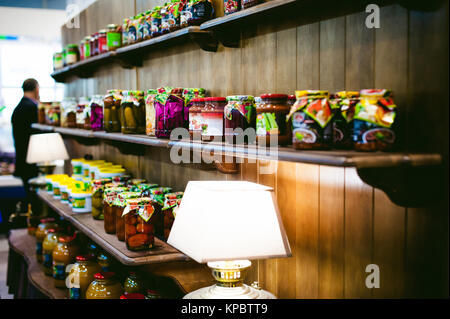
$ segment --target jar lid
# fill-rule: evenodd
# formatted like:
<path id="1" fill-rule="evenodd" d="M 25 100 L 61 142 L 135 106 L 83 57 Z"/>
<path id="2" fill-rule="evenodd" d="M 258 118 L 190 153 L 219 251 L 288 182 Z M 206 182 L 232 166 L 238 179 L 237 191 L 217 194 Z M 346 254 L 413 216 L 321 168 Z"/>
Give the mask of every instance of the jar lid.
<path id="1" fill-rule="evenodd" d="M 296 91 L 296 98 L 307 97 L 311 97 L 322 98 L 327 97 L 329 96 L 329 92 L 325 90 L 300 90 Z"/>
<path id="2" fill-rule="evenodd" d="M 118 25 L 114 24 L 108 24 L 107 27 L 109 29 L 117 29 Z"/>
<path id="3" fill-rule="evenodd" d="M 155 95 L 159 93 L 158 92 L 156 89 L 148 89 L 147 92 L 147 94 L 151 95 Z"/>
<path id="4" fill-rule="evenodd" d="M 43 218 L 45 219 L 41 219 L 40 222 L 43 223 L 51 223 L 55 222 L 55 219 L 53 218 Z"/>
<path id="5" fill-rule="evenodd" d="M 99 34 L 106 34 L 107 32 L 107 30 L 105 29 L 101 29 L 100 31 L 99 29 Z"/>
<path id="6" fill-rule="evenodd" d="M 58 239 L 59 242 L 62 243 L 68 243 L 72 242 L 75 238 L 75 236 L 60 236 Z"/>
<path id="7" fill-rule="evenodd" d="M 192 101 L 190 102 L 205 102 L 206 100 L 206 98 L 195 98 L 190 100 Z"/>
<path id="8" fill-rule="evenodd" d="M 296 98 L 296 96 L 294 95 L 288 95 L 288 100 L 295 100 Z"/>
<path id="9" fill-rule="evenodd" d="M 245 101 L 254 102 L 254 96 L 248 95 L 236 95 L 234 96 L 227 96 L 227 101 Z"/>
<path id="10" fill-rule="evenodd" d="M 284 94 L 273 94 L 269 93 L 267 94 L 263 94 L 260 96 L 262 100 L 263 99 L 287 99 L 288 97 L 288 95 Z"/>
<path id="11" fill-rule="evenodd" d="M 137 293 L 126 293 L 119 298 L 121 299 L 145 299 L 145 296 L 143 294 Z"/>
<path id="12" fill-rule="evenodd" d="M 80 256 L 76 256 L 76 261 L 87 261 L 92 260 L 94 256 L 92 255 L 78 255 Z"/>
<path id="13" fill-rule="evenodd" d="M 225 102 L 227 100 L 226 97 L 208 97 L 203 99 L 206 101 L 213 102 Z"/>
<path id="14" fill-rule="evenodd" d="M 99 280 L 109 279 L 115 276 L 115 273 L 113 272 L 99 272 L 101 273 L 97 273 L 94 275 L 94 279 L 101 279 Z"/>
<path id="15" fill-rule="evenodd" d="M 47 233 L 54 233 L 57 231 L 53 228 L 46 230 Z"/>
<path id="16" fill-rule="evenodd" d="M 127 204 L 130 205 L 134 206 L 135 205 L 140 206 L 145 205 L 149 205 L 152 201 L 152 199 L 147 197 L 141 197 L 139 198 L 131 198 L 126 200 Z"/>
<path id="17" fill-rule="evenodd" d="M 391 90 L 383 89 L 364 89 L 360 91 L 360 95 L 363 96 L 382 97 L 390 97 L 392 96 L 392 92 Z"/>

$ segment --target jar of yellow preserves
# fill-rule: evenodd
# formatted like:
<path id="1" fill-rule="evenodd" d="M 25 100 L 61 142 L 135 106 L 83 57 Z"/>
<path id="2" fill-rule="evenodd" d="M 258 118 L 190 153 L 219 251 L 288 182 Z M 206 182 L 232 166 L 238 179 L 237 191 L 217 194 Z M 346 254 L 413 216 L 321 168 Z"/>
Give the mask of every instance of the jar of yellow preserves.
<path id="1" fill-rule="evenodd" d="M 43 268 L 45 275 L 50 276 L 52 276 L 53 272 L 53 260 L 52 253 L 58 242 L 58 238 L 60 235 L 57 231 L 59 230 L 57 229 L 52 228 L 47 230 L 47 235 L 46 235 L 42 244 L 43 260 Z"/>
<path id="2" fill-rule="evenodd" d="M 66 288 L 66 283 L 65 281 L 68 273 L 66 271 L 67 266 L 75 262 L 75 259 L 78 254 L 79 248 L 75 241 L 75 237 L 66 236 L 62 236 L 58 238 L 58 243 L 55 247 L 52 254 L 53 260 L 53 273 L 54 283 L 55 287 L 60 288 Z"/>
<path id="3" fill-rule="evenodd" d="M 94 279 L 95 274 L 101 271 L 101 268 L 92 255 L 80 255 L 76 257 L 76 261 L 69 274 L 70 279 L 70 283 L 69 294 L 70 299 L 86 299 L 86 292 L 89 286 Z"/>
<path id="4" fill-rule="evenodd" d="M 41 263 L 43 260 L 43 251 L 42 246 L 44 239 L 46 235 L 46 231 L 49 229 L 57 227 L 54 218 L 48 218 L 44 219 L 41 219 L 41 223 L 38 226 L 35 233 L 36 241 L 36 257 L 38 262 Z"/>
<path id="5" fill-rule="evenodd" d="M 115 272 L 101 272 L 94 275 L 94 279 L 87 290 L 86 295 L 86 299 L 119 299 L 123 294 L 123 290 L 122 286 L 115 278 Z"/>

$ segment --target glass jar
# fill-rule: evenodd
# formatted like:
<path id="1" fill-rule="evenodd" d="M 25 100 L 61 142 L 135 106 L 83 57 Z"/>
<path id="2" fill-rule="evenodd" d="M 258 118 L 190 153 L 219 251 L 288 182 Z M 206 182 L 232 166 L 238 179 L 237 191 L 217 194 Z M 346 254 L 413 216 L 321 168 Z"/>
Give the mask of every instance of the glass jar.
<path id="1" fill-rule="evenodd" d="M 151 15 L 152 11 L 150 10 L 149 10 L 145 12 L 144 22 L 143 35 L 143 40 L 147 40 L 151 38 Z"/>
<path id="2" fill-rule="evenodd" d="M 103 218 L 105 221 L 105 232 L 115 234 L 115 217 L 114 212 L 112 207 L 118 193 L 125 192 L 129 189 L 125 187 L 109 187 L 109 188 L 105 186 L 103 200 Z"/>
<path id="3" fill-rule="evenodd" d="M 159 88 L 158 93 L 155 98 L 155 112 L 156 116 L 155 135 L 159 138 L 169 138 L 173 129 L 184 127 L 184 112 L 185 114 L 184 105 L 184 100 L 182 97 L 183 88 L 169 88 Z"/>
<path id="4" fill-rule="evenodd" d="M 69 273 L 71 280 L 70 284 L 69 293 L 70 299 L 86 299 L 86 292 L 89 286 L 94 279 L 94 275 L 100 272 L 101 268 L 92 255 L 80 255 L 76 257 L 76 261 L 74 265 L 71 269 Z"/>
<path id="5" fill-rule="evenodd" d="M 243 95 L 236 96 L 227 96 L 227 104 L 224 109 L 225 125 L 225 139 L 228 143 L 237 144 L 248 143 L 250 144 L 255 142 L 256 138 L 255 134 L 256 120 L 256 113 L 255 100 L 253 96 Z M 253 134 L 245 134 L 246 129 L 253 129 Z"/>
<path id="6" fill-rule="evenodd" d="M 77 128 L 83 129 L 85 126 L 85 109 L 89 104 L 89 99 L 86 97 L 80 97 L 78 101 L 78 104 L 76 108 L 76 124 Z"/>
<path id="7" fill-rule="evenodd" d="M 52 228 L 47 230 L 47 233 L 43 241 L 42 246 L 43 262 L 43 266 L 44 274 L 48 276 L 52 276 L 53 272 L 53 258 L 52 256 L 53 250 L 56 246 L 58 242 L 58 237 L 59 239 L 60 235 L 58 232 L 57 234 L 57 229 Z"/>
<path id="8" fill-rule="evenodd" d="M 187 129 L 189 129 L 189 109 L 191 105 L 191 101 L 192 99 L 201 98 L 205 98 L 206 89 L 202 88 L 184 88 L 183 91 L 182 96 L 184 100 L 184 115 L 183 113 L 184 119 L 184 123 L 183 127 Z"/>
<path id="9" fill-rule="evenodd" d="M 100 265 L 102 273 L 103 272 L 107 272 L 111 271 L 112 259 L 106 252 L 102 251 L 98 253 L 97 259 L 97 263 Z"/>
<path id="10" fill-rule="evenodd" d="M 126 202 L 128 199 L 137 198 L 141 197 L 141 192 L 123 192 L 118 194 L 113 206 L 113 210 L 115 217 L 116 226 L 115 227 L 116 231 L 116 235 L 119 241 L 125 241 L 125 226 L 124 219 L 122 216 L 124 210 L 126 206 Z"/>
<path id="11" fill-rule="evenodd" d="M 84 44 L 84 39 L 80 41 L 79 47 L 80 57 L 80 61 L 81 61 L 85 59 Z"/>
<path id="12" fill-rule="evenodd" d="M 146 99 L 145 97 L 146 103 L 146 134 L 150 136 L 155 136 L 155 121 L 156 115 L 154 103 L 155 103 L 155 97 L 157 93 L 157 90 L 151 89 L 147 91 Z"/>
<path id="13" fill-rule="evenodd" d="M 170 17 L 170 13 L 169 9 L 170 3 L 165 3 L 161 8 L 160 12 L 161 16 L 161 34 L 166 34 L 170 32 L 170 25 L 169 21 Z"/>
<path id="14" fill-rule="evenodd" d="M 101 272 L 94 275 L 94 279 L 89 286 L 86 293 L 86 299 L 119 299 L 123 293 L 123 289 L 121 285 L 115 278 L 115 273 L 111 272 Z"/>
<path id="15" fill-rule="evenodd" d="M 76 112 L 77 104 L 78 104 L 75 98 L 71 97 L 66 97 L 68 98 L 63 99 L 61 106 L 62 107 L 61 118 L 61 126 L 63 127 L 67 127 L 76 128 Z"/>
<path id="16" fill-rule="evenodd" d="M 55 247 L 52 254 L 53 262 L 53 275 L 54 283 L 55 287 L 60 288 L 66 288 L 66 284 L 65 280 L 67 276 L 66 268 L 70 264 L 74 263 L 79 251 L 79 247 L 77 245 L 75 241 L 75 237 L 62 236 L 58 238 L 58 243 Z"/>
<path id="17" fill-rule="evenodd" d="M 105 53 L 108 51 L 107 40 L 107 30 L 105 29 L 103 29 L 99 31 L 98 36 L 98 53 L 101 54 Z"/>
<path id="18" fill-rule="evenodd" d="M 351 149 L 353 146 L 353 119 L 355 112 L 355 107 L 359 100 L 359 92 L 342 91 L 334 94 L 330 97 L 330 105 L 334 114 L 332 123 L 333 127 L 333 147 L 339 149 Z"/>
<path id="19" fill-rule="evenodd" d="M 156 216 L 154 207 L 150 198 L 139 198 L 135 199 L 131 199 L 127 200 L 127 206 L 124 211 L 125 225 L 125 240 L 127 249 L 133 251 L 147 250 L 153 248 L 154 244 L 154 220 Z"/>
<path id="20" fill-rule="evenodd" d="M 56 52 L 53 56 L 53 69 L 55 70 L 60 69 L 64 67 L 63 54 L 62 52 Z"/>
<path id="21" fill-rule="evenodd" d="M 107 27 L 107 35 L 106 33 L 107 41 L 107 50 L 109 51 L 113 51 L 121 47 L 122 43 L 122 34 L 119 30 L 119 26 L 115 24 L 109 24 Z"/>
<path id="22" fill-rule="evenodd" d="M 141 278 L 137 274 L 136 272 L 130 272 L 128 276 L 125 280 L 123 287 L 124 287 L 124 292 L 127 294 L 138 293 L 142 293 L 145 291 L 144 284 Z"/>
<path id="23" fill-rule="evenodd" d="M 261 97 L 261 101 L 256 108 L 257 117 L 256 122 L 256 131 L 258 144 L 263 145 L 270 145 L 270 138 L 275 135 L 279 145 L 287 145 L 292 138 L 290 126 L 290 122 L 287 124 L 286 117 L 289 113 L 290 109 L 287 103 L 287 95 L 281 94 L 263 94 Z"/>
<path id="24" fill-rule="evenodd" d="M 83 44 L 84 58 L 86 59 L 91 57 L 92 56 L 91 51 L 91 38 L 90 36 L 86 36 L 84 39 Z"/>
<path id="25" fill-rule="evenodd" d="M 137 26 L 138 16 L 135 16 L 130 18 L 128 29 L 128 45 L 135 43 L 137 40 Z"/>
<path id="26" fill-rule="evenodd" d="M 46 110 L 45 121 L 47 125 L 56 126 L 60 126 L 60 117 L 61 113 L 60 108 L 60 103 L 58 102 L 52 102 L 51 106 L 47 109 Z"/>
<path id="27" fill-rule="evenodd" d="M 241 8 L 242 10 L 247 9 L 256 5 L 259 4 L 260 1 L 258 0 L 241 0 Z"/>
<path id="28" fill-rule="evenodd" d="M 125 18 L 123 21 L 122 26 L 122 46 L 124 46 L 128 45 L 129 30 L 129 26 L 130 20 L 129 18 Z"/>
<path id="29" fill-rule="evenodd" d="M 38 106 L 38 123 L 41 124 L 45 124 L 45 121 L 46 107 L 49 107 L 50 103 L 42 102 L 40 102 Z"/>
<path id="30" fill-rule="evenodd" d="M 184 2 L 177 0 L 172 0 L 168 8 L 169 12 L 168 16 L 169 32 L 172 32 L 180 29 L 181 28 L 180 24 L 181 12 L 183 10 Z"/>
<path id="31" fill-rule="evenodd" d="M 225 15 L 226 15 L 239 11 L 241 8 L 241 1 L 239 0 L 224 0 L 224 11 Z"/>
<path id="32" fill-rule="evenodd" d="M 149 289 L 147 289 L 146 292 L 145 299 L 160 299 L 162 298 L 160 293 L 156 291 Z"/>
<path id="33" fill-rule="evenodd" d="M 328 98 L 329 96 L 328 91 L 296 91 L 296 96 L 297 100 L 288 115 L 287 120 L 292 120 L 292 131 L 293 145 L 295 149 L 327 149 L 331 147 L 333 139 L 333 131 L 331 122 L 333 115 Z"/>
<path id="34" fill-rule="evenodd" d="M 150 36 L 153 38 L 158 36 L 162 34 L 161 29 L 161 11 L 162 7 L 160 6 L 155 6 L 152 11 L 150 15 Z"/>
<path id="35" fill-rule="evenodd" d="M 66 65 L 70 65 L 75 63 L 79 61 L 80 57 L 80 56 L 77 44 L 68 44 L 65 51 L 65 63 Z"/>
<path id="36" fill-rule="evenodd" d="M 90 42 L 91 52 L 91 56 L 95 56 L 99 54 L 98 39 L 98 33 L 95 33 L 91 35 Z"/>
<path id="37" fill-rule="evenodd" d="M 146 22 L 146 14 L 144 13 L 142 13 L 138 15 L 137 26 L 137 42 L 143 41 L 145 36 Z"/>
<path id="38" fill-rule="evenodd" d="M 205 106 L 205 98 L 195 98 L 190 101 L 189 114 L 189 129 L 190 137 L 195 140 L 200 140 L 203 129 L 203 124 L 202 111 Z"/>
<path id="39" fill-rule="evenodd" d="M 99 131 L 103 130 L 103 96 L 101 95 L 94 95 L 91 100 L 90 105 L 90 114 L 91 112 L 90 122 L 91 130 L 95 131 Z"/>
<path id="40" fill-rule="evenodd" d="M 162 208 L 162 212 L 164 220 L 164 239 L 167 241 L 176 216 L 176 212 L 178 208 L 181 203 L 181 199 L 183 195 L 183 192 L 179 192 L 177 193 L 173 193 L 165 194 L 165 198 L 164 207 Z"/>
<path id="41" fill-rule="evenodd" d="M 355 112 L 353 124 L 353 138 L 354 146 L 357 151 L 388 151 L 394 148 L 396 138 L 395 131 L 395 119 L 397 115 L 396 106 L 393 100 L 391 91 L 384 89 L 369 89 L 360 91 L 360 99 L 355 108 Z"/>
<path id="42" fill-rule="evenodd" d="M 193 26 L 197 26 L 209 20 L 213 17 L 214 13 L 214 9 L 211 0 L 192 0 L 194 1 L 189 1 L 183 9 L 181 13 L 180 22 L 181 27 Z"/>
<path id="43" fill-rule="evenodd" d="M 121 104 L 121 123 L 122 127 L 121 132 L 124 134 L 145 134 L 146 130 L 146 125 L 145 104 L 144 93 L 141 91 L 123 91 L 123 98 Z"/>
<path id="44" fill-rule="evenodd" d="M 109 90 L 107 94 L 104 99 L 104 128 L 106 132 L 121 132 L 120 110 L 120 106 L 122 101 L 122 95 L 120 90 Z"/>
<path id="45" fill-rule="evenodd" d="M 105 185 L 111 182 L 111 179 L 96 179 L 98 180 L 93 180 L 91 185 L 92 191 L 92 210 L 91 212 L 94 219 L 98 219 L 99 220 L 103 219 L 103 193 Z"/>
<path id="46" fill-rule="evenodd" d="M 83 116 L 84 120 L 84 124 L 83 128 L 86 130 L 91 130 L 91 115 L 90 98 L 88 104 L 84 107 Z"/>
<path id="47" fill-rule="evenodd" d="M 165 238 L 164 237 L 164 217 L 162 211 L 163 206 L 164 208 L 165 199 L 165 195 L 172 192 L 172 188 L 168 187 L 155 187 L 157 188 L 152 188 L 142 192 L 142 196 L 151 198 L 154 209 L 154 213 L 152 217 L 152 221 L 155 227 L 155 235 L 161 239 Z"/>
<path id="48" fill-rule="evenodd" d="M 296 96 L 294 95 L 288 95 L 287 104 L 288 104 L 290 108 L 295 104 L 296 100 Z"/>
<path id="49" fill-rule="evenodd" d="M 54 229 L 58 226 L 57 225 L 54 218 L 44 218 L 46 219 L 41 219 L 40 223 L 37 227 L 36 232 L 35 230 L 36 244 L 36 257 L 38 262 L 41 263 L 43 260 L 43 242 L 46 235 L 47 230 L 50 229 Z"/>
<path id="50" fill-rule="evenodd" d="M 205 106 L 201 113 L 202 120 L 203 124 L 203 129 L 201 135 L 202 141 L 223 141 L 224 137 L 225 120 L 224 113 L 224 109 L 227 103 L 226 97 L 209 97 L 205 99 Z"/>

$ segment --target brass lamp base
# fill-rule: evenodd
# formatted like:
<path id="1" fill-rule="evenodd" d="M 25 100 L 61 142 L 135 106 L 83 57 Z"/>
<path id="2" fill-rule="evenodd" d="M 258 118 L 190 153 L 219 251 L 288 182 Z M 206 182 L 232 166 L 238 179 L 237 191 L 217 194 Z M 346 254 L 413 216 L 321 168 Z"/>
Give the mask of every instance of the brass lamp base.
<path id="1" fill-rule="evenodd" d="M 240 260 L 236 261 L 208 262 L 208 267 L 212 268 L 212 273 L 217 282 L 215 285 L 197 290 L 186 295 L 183 299 L 277 299 L 274 295 L 255 286 L 250 287 L 243 283 L 248 270 L 251 266 L 251 262 L 248 260 Z"/>

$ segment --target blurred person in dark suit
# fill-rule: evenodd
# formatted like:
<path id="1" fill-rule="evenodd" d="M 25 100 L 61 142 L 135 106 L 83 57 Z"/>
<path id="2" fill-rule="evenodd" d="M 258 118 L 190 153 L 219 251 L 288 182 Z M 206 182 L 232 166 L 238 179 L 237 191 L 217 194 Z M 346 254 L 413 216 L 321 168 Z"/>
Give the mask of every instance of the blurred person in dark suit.
<path id="1" fill-rule="evenodd" d="M 21 178 L 27 195 L 27 199 L 29 200 L 28 192 L 29 192 L 28 180 L 37 176 L 38 176 L 38 170 L 36 165 L 26 163 L 28 147 L 30 136 L 33 132 L 32 123 L 37 123 L 38 118 L 39 90 L 39 85 L 36 79 L 29 79 L 25 80 L 22 86 L 24 93 L 24 95 L 20 102 L 16 107 L 11 118 L 16 156 L 15 169 L 14 176 Z"/>

